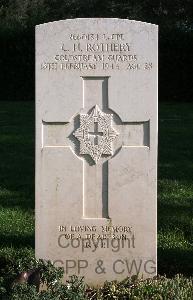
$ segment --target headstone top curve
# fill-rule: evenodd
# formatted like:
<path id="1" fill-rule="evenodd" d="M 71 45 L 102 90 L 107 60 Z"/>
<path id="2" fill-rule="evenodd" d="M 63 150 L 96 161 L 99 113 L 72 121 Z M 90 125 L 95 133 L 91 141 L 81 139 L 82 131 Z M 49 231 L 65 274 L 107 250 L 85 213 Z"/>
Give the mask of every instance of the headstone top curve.
<path id="1" fill-rule="evenodd" d="M 131 24 L 134 23 L 139 25 L 154 26 L 152 27 L 156 28 L 160 27 L 156 24 L 151 23 L 147 22 L 142 22 L 142 21 L 126 19 L 118 18 L 73 18 L 71 19 L 63 19 L 50 22 L 48 22 L 36 25 L 36 29 L 40 28 L 44 26 L 47 26 L 65 23 L 76 22 L 89 22 L 87 21 L 94 22 L 98 21 L 109 22 L 109 21 L 116 22 L 126 22 Z"/>

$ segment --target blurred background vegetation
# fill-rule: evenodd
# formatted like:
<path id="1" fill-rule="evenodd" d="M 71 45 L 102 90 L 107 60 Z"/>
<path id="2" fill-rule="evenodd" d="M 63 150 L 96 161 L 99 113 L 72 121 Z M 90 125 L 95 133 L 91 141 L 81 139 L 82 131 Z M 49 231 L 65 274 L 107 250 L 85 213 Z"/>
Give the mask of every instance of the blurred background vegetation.
<path id="1" fill-rule="evenodd" d="M 21 101 L 27 101 L 34 100 L 35 94 L 34 78 L 35 74 L 35 25 L 56 20 L 69 18 L 92 17 L 112 17 L 133 19 L 158 24 L 159 26 L 159 99 L 162 101 L 176 101 L 183 102 L 192 101 L 193 87 L 193 0 L 102 0 L 27 0 L 0 0 L 0 96 L 0 100 Z"/>

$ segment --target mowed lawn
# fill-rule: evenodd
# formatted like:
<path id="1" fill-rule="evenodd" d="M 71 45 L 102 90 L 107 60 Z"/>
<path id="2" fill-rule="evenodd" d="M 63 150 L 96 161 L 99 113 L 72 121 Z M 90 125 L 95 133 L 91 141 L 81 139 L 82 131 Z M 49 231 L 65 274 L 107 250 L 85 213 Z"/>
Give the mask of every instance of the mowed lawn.
<path id="1" fill-rule="evenodd" d="M 176 273 L 182 273 L 186 275 L 193 274 L 193 104 L 160 103 L 159 108 L 159 171 L 158 194 L 158 273 L 170 276 Z M 35 105 L 31 102 L 0 102 L 0 219 L 0 256 L 15 258 L 34 255 L 34 199 L 35 149 Z"/>

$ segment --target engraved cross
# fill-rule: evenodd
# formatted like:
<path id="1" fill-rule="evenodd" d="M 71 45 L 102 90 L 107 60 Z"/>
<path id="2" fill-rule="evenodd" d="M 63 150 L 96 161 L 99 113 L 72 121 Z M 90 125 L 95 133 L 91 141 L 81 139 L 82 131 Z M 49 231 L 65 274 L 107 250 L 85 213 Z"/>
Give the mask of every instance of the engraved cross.
<path id="1" fill-rule="evenodd" d="M 149 147 L 149 121 L 133 122 L 122 122 L 118 115 L 109 109 L 108 102 L 108 77 L 83 77 L 83 99 L 82 112 L 78 116 L 79 126 L 77 122 L 57 123 L 48 123 L 44 122 L 43 139 L 43 147 L 70 147 L 83 162 L 83 209 L 83 218 L 95 219 L 106 218 L 110 218 L 108 206 L 108 189 L 109 175 L 108 160 L 118 153 L 122 148 L 137 147 Z"/>

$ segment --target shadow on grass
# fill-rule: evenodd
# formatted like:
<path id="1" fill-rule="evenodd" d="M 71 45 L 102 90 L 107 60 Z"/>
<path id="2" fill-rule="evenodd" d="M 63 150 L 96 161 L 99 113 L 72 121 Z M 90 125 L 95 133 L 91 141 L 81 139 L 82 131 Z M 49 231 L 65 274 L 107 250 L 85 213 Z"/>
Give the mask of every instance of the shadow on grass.
<path id="1" fill-rule="evenodd" d="M 29 193 L 31 192 L 24 191 L 21 193 L 20 193 L 17 191 L 7 191 L 7 189 L 5 194 L 4 190 L 1 190 L 0 193 L 0 206 L 4 208 L 19 208 L 25 210 L 34 209 L 34 192 Z"/>
<path id="2" fill-rule="evenodd" d="M 19 236 L 20 235 L 8 234 L 10 235 L 0 233 L 1 246 L 3 248 L 10 247 L 10 248 L 14 247 L 14 249 L 18 249 L 26 247 L 33 248 L 35 247 L 34 235 L 32 234 L 23 234 Z"/>
<path id="3" fill-rule="evenodd" d="M 34 103 L 16 102 L 0 102 L 1 109 L 0 110 L 0 125 L 1 129 L 0 140 L 0 151 L 1 155 L 0 170 L 0 205 L 4 207 L 10 207 L 16 206 L 26 210 L 30 208 L 34 208 L 34 134 Z"/>
<path id="4" fill-rule="evenodd" d="M 192 173 L 193 165 L 193 158 L 192 160 L 193 152 L 193 143 L 190 141 L 193 141 L 193 115 L 192 120 L 177 122 L 178 121 L 169 122 L 169 125 L 167 121 L 159 123 L 160 130 L 159 139 L 159 179 L 180 180 L 190 182 L 192 182 L 193 177 Z"/>
<path id="5" fill-rule="evenodd" d="M 193 252 L 192 250 L 170 249 L 164 249 L 158 248 L 158 273 L 161 275 L 167 275 L 167 277 L 171 277 L 178 273 L 183 274 L 186 276 L 192 276 L 193 272 Z"/>

